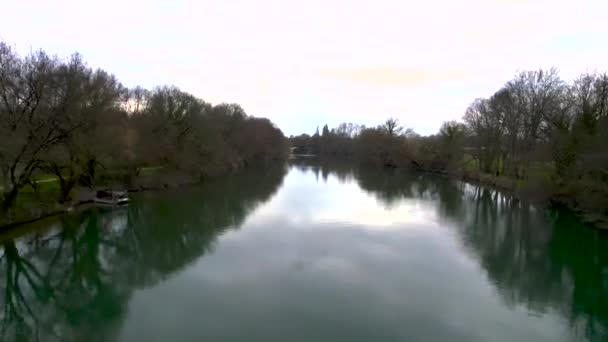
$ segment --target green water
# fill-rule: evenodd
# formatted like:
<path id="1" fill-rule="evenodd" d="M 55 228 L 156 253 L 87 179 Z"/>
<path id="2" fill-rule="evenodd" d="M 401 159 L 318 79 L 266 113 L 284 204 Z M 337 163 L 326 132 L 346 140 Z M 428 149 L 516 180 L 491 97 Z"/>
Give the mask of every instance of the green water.
<path id="1" fill-rule="evenodd" d="M 584 227 L 567 212 L 537 210 L 485 188 L 433 176 L 299 162 L 286 167 L 244 172 L 196 189 L 140 194 L 129 207 L 113 211 L 95 209 L 42 222 L 1 238 L 0 281 L 0 341 L 338 341 L 608 341 L 608 235 Z"/>

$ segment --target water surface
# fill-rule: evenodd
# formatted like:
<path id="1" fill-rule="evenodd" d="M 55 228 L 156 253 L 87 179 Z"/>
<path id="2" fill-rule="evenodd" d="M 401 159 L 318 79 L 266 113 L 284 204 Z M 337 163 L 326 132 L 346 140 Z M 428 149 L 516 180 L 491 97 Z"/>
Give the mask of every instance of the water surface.
<path id="1" fill-rule="evenodd" d="M 608 236 L 583 226 L 567 212 L 538 210 L 489 189 L 435 176 L 384 171 L 358 167 L 298 162 L 284 168 L 248 170 L 195 189 L 138 195 L 129 207 L 118 210 L 95 209 L 38 223 L 1 237 L 0 276 L 0 340 L 83 341 L 465 341 L 604 341 L 608 339 Z"/>

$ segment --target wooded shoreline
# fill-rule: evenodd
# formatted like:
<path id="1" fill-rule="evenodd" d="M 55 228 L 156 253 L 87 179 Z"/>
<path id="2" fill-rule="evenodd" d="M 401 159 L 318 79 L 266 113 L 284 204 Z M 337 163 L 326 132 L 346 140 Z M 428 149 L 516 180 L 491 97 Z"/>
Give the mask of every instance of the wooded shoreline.
<path id="1" fill-rule="evenodd" d="M 468 171 L 425 168 L 421 165 L 413 162 L 410 166 L 382 166 L 371 164 L 366 164 L 372 167 L 394 169 L 398 172 L 409 172 L 406 170 L 412 170 L 416 172 L 436 175 L 483 186 L 506 194 L 520 201 L 533 204 L 543 208 L 560 207 L 572 212 L 588 227 L 602 231 L 608 231 L 608 215 L 603 215 L 601 211 L 597 211 L 596 207 L 586 207 L 584 203 L 577 202 L 575 198 L 566 195 L 553 193 L 538 189 L 538 184 L 534 187 L 527 186 L 527 184 L 503 176 L 499 177 L 489 174 L 476 171 Z M 351 159 L 348 160 L 315 156 L 321 163 L 339 160 L 348 163 L 358 164 L 359 163 Z"/>
<path id="2" fill-rule="evenodd" d="M 498 177 L 477 172 L 455 172 L 424 170 L 418 170 L 421 172 L 431 173 L 465 181 L 465 182 L 477 184 L 491 188 L 508 194 L 521 201 L 529 202 L 546 208 L 551 207 L 562 207 L 572 212 L 584 223 L 588 226 L 595 229 L 608 231 L 608 216 L 602 215 L 592 209 L 586 208 L 572 199 L 564 196 L 560 196 L 552 195 L 547 197 L 518 185 L 516 180 L 505 178 L 507 177 Z"/>
<path id="3" fill-rule="evenodd" d="M 21 57 L 6 43 L 0 42 L 0 168 L 0 226 L 66 210 L 73 203 L 85 202 L 91 198 L 80 198 L 76 190 L 116 184 L 126 187 L 137 187 L 146 169 L 162 168 L 168 184 L 197 182 L 233 172 L 252 164 L 286 160 L 290 146 L 293 153 L 309 154 L 384 167 L 409 168 L 456 175 L 543 202 L 564 204 L 588 219 L 603 226 L 608 211 L 608 73 L 587 73 L 568 83 L 561 79 L 556 69 L 520 72 L 490 97 L 475 99 L 464 113 L 463 121 L 446 121 L 435 135 L 421 136 L 392 117 L 374 128 L 345 122 L 332 129 L 325 125 L 312 135 L 304 134 L 288 138 L 269 119 L 249 116 L 240 105 L 224 103 L 213 105 L 174 86 L 161 86 L 150 89 L 123 86 L 115 76 L 103 70 L 90 68 L 78 53 L 63 59 L 40 50 Z M 57 182 L 43 183 L 40 178 L 53 176 Z M 149 186 L 166 183 L 154 181 Z"/>
<path id="4" fill-rule="evenodd" d="M 44 203 L 39 203 L 40 207 L 36 208 L 37 203 L 31 203 L 36 210 L 32 211 L 37 213 L 30 216 L 24 216 L 14 221 L 6 223 L 5 221 L 0 220 L 0 232 L 4 232 L 9 231 L 17 227 L 51 217 L 79 211 L 95 206 L 94 201 L 96 191 L 93 189 L 79 188 L 75 188 L 74 191 L 78 195 L 69 203 L 57 203 L 50 209 L 45 209 Z M 130 186 L 125 184 L 121 185 L 101 186 L 96 187 L 99 189 L 113 188 L 126 190 L 129 194 L 145 192 L 150 192 L 161 191 L 199 184 L 204 184 L 193 180 L 185 178 L 181 180 L 173 178 L 170 182 L 158 182 L 153 184 L 148 182 Z"/>
<path id="5" fill-rule="evenodd" d="M 159 184 L 194 183 L 238 170 L 251 164 L 285 160 L 287 156 L 287 141 L 281 130 L 268 119 L 248 115 L 240 105 L 232 103 L 211 104 L 174 86 L 165 85 L 147 89 L 137 86 L 129 88 L 121 84 L 115 76 L 103 70 L 90 68 L 78 53 L 63 59 L 38 50 L 21 57 L 10 45 L 0 41 L 0 179 L 0 226 L 28 220 L 67 210 L 75 203 L 90 201 L 90 195 L 82 198 L 76 189 L 93 189 L 115 185 L 137 188 L 146 170 L 162 167 L 166 182 L 149 182 L 147 187 L 155 187 Z M 53 182 L 40 182 L 43 177 L 57 179 Z"/>
<path id="6" fill-rule="evenodd" d="M 488 98 L 476 98 L 464 111 L 462 121 L 446 121 L 435 135 L 421 136 L 395 118 L 389 118 L 378 126 L 372 127 L 346 122 L 330 129 L 327 124 L 310 135 L 306 133 L 289 137 L 290 143 L 297 153 L 316 154 L 323 158 L 347 159 L 378 166 L 409 168 L 445 173 L 464 175 L 471 179 L 520 193 L 528 198 L 565 205 L 578 212 L 588 220 L 602 224 L 608 216 L 608 109 L 608 73 L 585 73 L 573 80 L 562 80 L 556 67 L 548 70 L 521 71 Z"/>

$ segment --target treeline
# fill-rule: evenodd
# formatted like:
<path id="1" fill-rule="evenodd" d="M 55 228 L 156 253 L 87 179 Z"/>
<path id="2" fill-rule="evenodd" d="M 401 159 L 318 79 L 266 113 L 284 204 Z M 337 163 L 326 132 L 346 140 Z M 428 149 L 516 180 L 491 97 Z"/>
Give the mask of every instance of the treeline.
<path id="1" fill-rule="evenodd" d="M 0 41 L 0 177 L 2 181 L 1 212 L 6 213 L 16 202 L 20 193 L 26 188 L 38 189 L 39 183 L 35 181 L 42 175 L 52 175 L 58 179 L 60 189 L 57 201 L 62 202 L 69 201 L 72 190 L 78 185 L 92 186 L 99 182 L 101 173 L 118 173 L 125 176 L 126 181 L 138 176 L 143 167 L 162 167 L 164 172 L 176 170 L 195 178 L 225 173 L 251 163 L 286 158 L 287 144 L 282 133 L 270 120 L 248 116 L 240 106 L 235 104 L 222 104 L 214 106 L 173 86 L 163 86 L 148 90 L 140 87 L 128 88 L 122 85 L 115 76 L 105 71 L 87 66 L 81 55 L 75 54 L 64 60 L 41 51 L 33 52 L 22 58 L 6 43 Z"/>
<path id="2" fill-rule="evenodd" d="M 354 159 L 363 163 L 395 167 L 409 165 L 412 161 L 412 155 L 409 146 L 410 140 L 417 135 L 410 129 L 405 129 L 399 125 L 398 119 L 391 119 L 377 127 L 371 128 L 351 123 L 342 123 L 337 127 L 330 130 L 327 125 L 323 126 L 321 134 L 318 130 L 313 135 L 303 134 L 289 138 L 294 154 L 312 154 L 327 158 Z"/>
<path id="3" fill-rule="evenodd" d="M 546 198 L 557 199 L 576 207 L 584 208 L 608 217 L 608 74 L 586 73 L 569 83 L 560 78 L 556 69 L 520 72 L 489 98 L 478 98 L 466 109 L 462 122 L 455 121 L 445 122 L 437 134 L 423 137 L 410 130 L 404 130 L 394 118 L 375 128 L 367 128 L 351 124 L 344 124 L 333 130 L 324 127 L 321 134 L 305 135 L 290 138 L 290 142 L 298 151 L 306 150 L 324 157 L 346 158 L 384 166 L 405 166 L 429 171 L 464 174 L 477 178 L 490 176 L 503 181 L 505 187 L 525 189 L 539 193 Z M 344 130 L 339 127 L 356 127 L 352 130 Z"/>
<path id="4" fill-rule="evenodd" d="M 490 99 L 476 99 L 465 112 L 464 121 L 474 137 L 474 145 L 481 152 L 477 155 L 480 171 L 503 174 L 520 179 L 527 178 L 534 162 L 551 162 L 552 171 L 560 177 L 577 178 L 585 177 L 597 181 L 608 181 L 608 156 L 607 152 L 608 132 L 608 74 L 584 74 L 569 85 L 560 79 L 556 70 L 552 69 L 548 71 L 522 72 L 500 89 Z"/>

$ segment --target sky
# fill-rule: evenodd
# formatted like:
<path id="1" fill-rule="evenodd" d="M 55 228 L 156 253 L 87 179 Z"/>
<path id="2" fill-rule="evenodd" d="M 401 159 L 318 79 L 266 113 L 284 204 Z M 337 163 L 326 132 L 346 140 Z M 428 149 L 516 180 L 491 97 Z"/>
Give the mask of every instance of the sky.
<path id="1" fill-rule="evenodd" d="M 239 103 L 249 115 L 271 118 L 287 135 L 314 132 L 317 126 L 335 127 L 343 121 L 375 126 L 391 116 L 423 135 L 436 133 L 444 120 L 459 120 L 469 104 L 477 97 L 488 97 L 519 71 L 556 67 L 567 82 L 584 72 L 608 71 L 608 1 L 604 0 L 432 0 L 428 1 L 390 0 L 359 1 L 317 0 L 298 1 L 272 0 L 171 1 L 151 0 L 144 1 L 0 0 L 0 38 L 24 54 L 39 48 L 65 58 L 77 50 L 91 67 L 104 69 L 116 75 L 125 86 L 174 85 L 211 103 Z"/>

